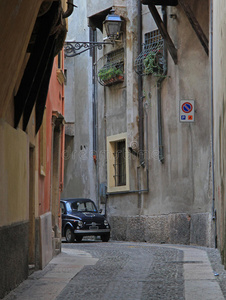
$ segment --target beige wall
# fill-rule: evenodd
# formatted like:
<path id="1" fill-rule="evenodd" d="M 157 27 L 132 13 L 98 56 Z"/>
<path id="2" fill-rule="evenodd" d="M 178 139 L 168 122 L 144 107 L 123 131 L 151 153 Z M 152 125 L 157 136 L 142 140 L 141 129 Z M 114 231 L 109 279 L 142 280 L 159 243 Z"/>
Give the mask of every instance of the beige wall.
<path id="1" fill-rule="evenodd" d="M 15 92 L 15 86 L 24 63 L 26 51 L 37 15 L 41 4 L 43 0 L 37 0 L 33 1 L 27 0 L 20 1 L 16 0 L 10 1 L 0 1 L 0 8 L 1 15 L 0 22 L 0 41 L 4 41 L 4 45 L 0 49 L 0 63 L 1 67 L 0 78 L 1 85 L 0 94 L 0 104 L 1 108 L 0 113 L 0 117 L 4 116 L 9 109 L 9 106 L 12 102 L 12 96 Z"/>
<path id="2" fill-rule="evenodd" d="M 0 120 L 0 158 L 1 156 L 0 165 L 0 208 L 1 206 L 0 215 L 0 226 L 7 225 L 14 223 L 28 220 L 28 213 L 29 212 L 28 197 L 29 193 L 28 188 L 29 169 L 28 171 L 28 142 L 27 135 L 22 131 L 14 129 L 2 120 Z"/>

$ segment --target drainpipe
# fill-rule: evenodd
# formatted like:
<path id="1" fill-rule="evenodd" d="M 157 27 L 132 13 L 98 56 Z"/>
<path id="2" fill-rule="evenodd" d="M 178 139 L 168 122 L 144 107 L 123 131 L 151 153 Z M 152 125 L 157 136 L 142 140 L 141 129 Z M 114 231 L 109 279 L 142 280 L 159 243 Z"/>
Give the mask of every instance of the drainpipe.
<path id="1" fill-rule="evenodd" d="M 146 135 L 146 154 L 147 152 L 146 159 L 146 181 L 147 185 L 146 186 L 148 192 L 149 190 L 149 160 L 148 155 L 149 157 L 148 136 L 149 136 L 148 131 L 148 118 L 147 105 L 145 105 L 145 119 Z"/>
<path id="2" fill-rule="evenodd" d="M 213 221 L 215 218 L 215 189 L 214 166 L 214 145 L 213 140 L 214 136 L 213 129 L 213 0 L 211 0 L 210 13 L 211 30 L 210 37 L 210 44 L 211 50 L 210 48 L 211 55 L 210 59 L 211 59 L 210 65 L 211 69 L 211 109 L 211 143 L 212 161 L 212 203 L 212 215 Z"/>
<path id="3" fill-rule="evenodd" d="M 62 17 L 64 18 L 64 19 L 69 17 L 73 12 L 74 7 L 78 7 L 77 6 L 73 4 L 73 0 L 68 0 L 67 5 L 67 11 L 63 13 Z"/>
<path id="4" fill-rule="evenodd" d="M 162 129 L 162 121 L 161 104 L 162 101 L 161 96 L 161 90 L 163 78 L 160 78 L 157 82 L 157 107 L 158 125 L 158 138 L 159 156 L 159 161 L 162 163 L 164 163 L 164 155 L 163 146 Z"/>
<path id="5" fill-rule="evenodd" d="M 95 162 L 96 169 L 95 167 L 96 173 L 96 201 L 98 209 L 99 209 L 100 205 L 99 190 L 99 160 L 98 129 L 98 109 L 97 82 L 97 50 L 94 46 L 90 53 L 92 58 L 92 87 L 93 113 L 93 155 L 96 155 L 96 164 Z M 96 29 L 90 28 L 90 41 L 95 42 L 97 42 L 97 34 Z"/>
<path id="6" fill-rule="evenodd" d="M 213 0 L 211 0 L 210 7 L 210 26 L 211 30 L 210 35 L 210 66 L 211 86 L 211 153 L 212 158 L 211 156 L 212 163 L 211 161 L 212 167 L 212 220 L 215 221 L 215 248 L 217 248 L 217 225 L 216 218 L 215 199 L 215 182 L 214 163 L 214 124 L 213 105 Z"/>
<path id="7" fill-rule="evenodd" d="M 164 79 L 164 77 L 160 77 L 157 82 L 157 106 L 158 124 L 158 138 L 159 156 L 159 161 L 162 163 L 164 163 L 164 154 L 163 145 L 162 126 L 162 119 L 161 104 L 162 100 L 161 97 L 161 93 L 162 83 Z M 167 28 L 167 20 L 166 7 L 164 6 L 162 6 L 163 23 L 164 23 Z M 166 59 L 166 66 L 167 64 L 167 54 L 165 46 L 164 47 L 164 56 Z M 167 67 L 166 70 L 166 71 L 164 75 L 166 75 L 167 71 Z"/>
<path id="8" fill-rule="evenodd" d="M 143 88 L 142 79 L 142 75 L 138 75 L 138 103 L 139 123 L 139 158 L 140 164 L 143 168 L 145 166 L 144 155 L 144 119 L 143 100 L 143 95 L 142 86 Z M 141 53 L 142 51 L 142 5 L 141 1 L 138 1 L 138 53 Z"/>

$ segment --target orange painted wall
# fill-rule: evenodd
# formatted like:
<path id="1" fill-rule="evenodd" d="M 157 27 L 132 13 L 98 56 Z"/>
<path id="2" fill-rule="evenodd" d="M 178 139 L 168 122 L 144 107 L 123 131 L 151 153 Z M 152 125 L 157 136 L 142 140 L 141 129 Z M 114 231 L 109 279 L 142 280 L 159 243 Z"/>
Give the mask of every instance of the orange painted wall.
<path id="1" fill-rule="evenodd" d="M 39 169 L 39 216 L 51 210 L 50 204 L 51 194 L 51 170 L 52 148 L 52 132 L 53 134 L 52 125 L 52 118 L 53 112 L 57 112 L 64 115 L 64 83 L 61 84 L 58 79 L 57 72 L 61 69 L 58 69 L 58 56 L 55 56 L 54 62 L 50 81 L 48 94 L 46 104 L 46 157 L 46 176 L 42 176 Z M 64 128 L 61 137 L 61 146 L 60 177 L 59 188 L 63 186 L 63 173 L 64 167 L 63 163 L 64 143 Z M 61 52 L 61 56 L 62 60 L 61 68 L 62 72 L 64 69 L 63 56 L 63 52 Z"/>

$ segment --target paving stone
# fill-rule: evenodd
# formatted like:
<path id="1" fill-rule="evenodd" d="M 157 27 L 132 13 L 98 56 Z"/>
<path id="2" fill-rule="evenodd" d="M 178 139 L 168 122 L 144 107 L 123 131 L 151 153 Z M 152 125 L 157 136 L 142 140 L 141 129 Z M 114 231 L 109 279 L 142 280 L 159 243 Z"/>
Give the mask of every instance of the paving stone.
<path id="1" fill-rule="evenodd" d="M 61 300 L 70 299 L 89 300 L 93 299 L 104 300 L 192 300 L 221 300 L 226 299 L 226 272 L 221 263 L 218 250 L 201 247 L 194 247 L 178 245 L 164 245 L 136 242 L 114 242 L 102 243 L 101 241 L 89 240 L 85 240 L 82 243 L 62 244 L 62 253 L 56 257 L 48 264 L 46 268 L 34 273 L 25 281 L 20 286 L 14 290 L 4 299 L 9 300 L 15 299 L 19 300 L 38 299 L 47 300 L 54 299 Z M 219 276 L 213 276 L 218 272 Z"/>

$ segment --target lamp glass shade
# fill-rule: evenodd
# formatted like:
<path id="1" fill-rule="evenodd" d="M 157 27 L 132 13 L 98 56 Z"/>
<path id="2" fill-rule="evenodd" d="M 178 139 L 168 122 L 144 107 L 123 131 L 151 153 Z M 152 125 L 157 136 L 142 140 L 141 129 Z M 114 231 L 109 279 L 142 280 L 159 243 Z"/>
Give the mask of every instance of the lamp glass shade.
<path id="1" fill-rule="evenodd" d="M 114 14 L 114 9 L 113 11 L 112 9 L 111 14 L 107 15 L 107 16 L 104 22 L 102 23 L 105 25 L 105 29 L 108 37 L 112 38 L 116 38 L 119 37 L 120 30 L 122 21 L 120 16 Z"/>

